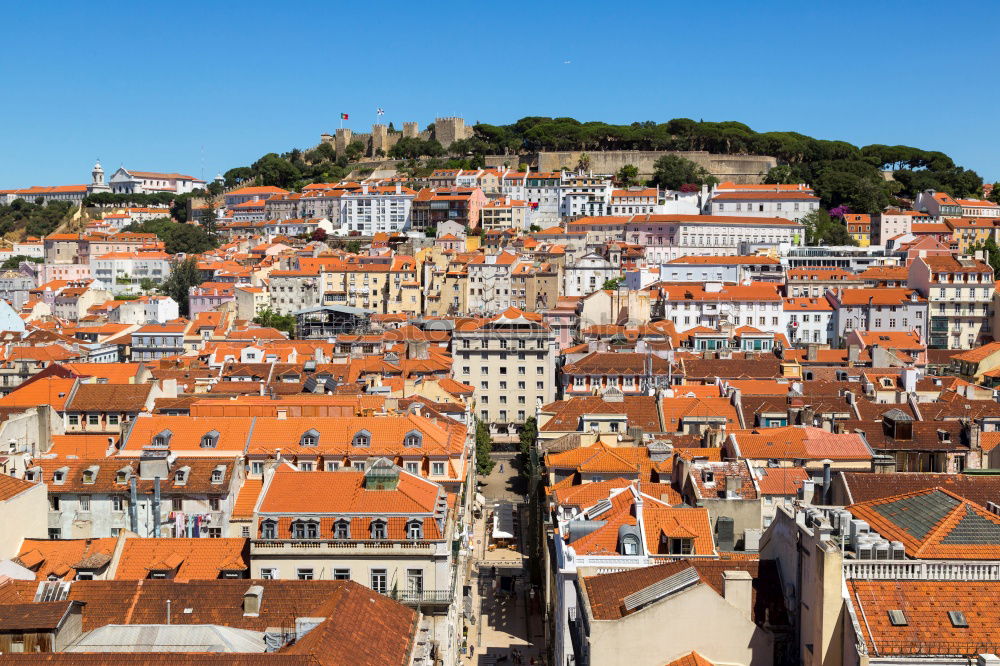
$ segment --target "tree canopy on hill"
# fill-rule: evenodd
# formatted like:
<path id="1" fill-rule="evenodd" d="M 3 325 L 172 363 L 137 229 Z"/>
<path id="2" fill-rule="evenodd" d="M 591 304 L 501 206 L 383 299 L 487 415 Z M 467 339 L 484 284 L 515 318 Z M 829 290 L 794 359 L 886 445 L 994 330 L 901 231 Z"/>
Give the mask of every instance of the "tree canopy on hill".
<path id="1" fill-rule="evenodd" d="M 826 208 L 847 205 L 853 212 L 876 213 L 900 197 L 914 198 L 921 190 L 934 189 L 960 198 L 980 194 L 983 180 L 975 171 L 964 169 L 943 153 L 906 146 L 870 145 L 859 148 L 847 142 L 818 139 L 795 132 L 757 132 L 737 121 L 710 122 L 681 118 L 662 123 L 645 121 L 618 126 L 601 122 L 581 122 L 573 118 L 525 117 L 509 125 L 475 124 L 473 137 L 454 142 L 444 150 L 436 140 L 401 139 L 390 152 L 391 157 L 410 160 L 402 169 L 414 176 L 427 175 L 431 168 L 473 168 L 484 164 L 483 155 L 515 155 L 538 151 L 603 151 L 610 150 L 687 151 L 700 150 L 723 154 L 767 155 L 775 157 L 780 163 L 766 175 L 767 182 L 810 183 Z M 270 152 L 252 165 L 229 170 L 225 175 L 227 185 L 252 184 L 296 188 L 309 183 L 340 179 L 349 172 L 349 164 L 362 154 L 364 146 L 352 144 L 339 156 L 328 143 L 304 153 L 297 149 L 281 155 Z M 887 180 L 882 172 L 892 172 L 893 180 Z"/>
<path id="2" fill-rule="evenodd" d="M 44 236 L 54 231 L 59 225 L 76 207 L 69 201 L 51 201 L 45 204 L 37 202 L 33 203 L 20 199 L 16 199 L 9 205 L 0 205 L 0 235 L 23 228 L 29 236 Z"/>
<path id="3" fill-rule="evenodd" d="M 199 226 L 185 223 L 178 223 L 169 218 L 157 218 L 146 222 L 130 224 L 124 231 L 143 233 L 155 233 L 164 243 L 166 252 L 170 254 L 185 253 L 201 253 L 216 247 L 216 241 L 206 230 Z"/>

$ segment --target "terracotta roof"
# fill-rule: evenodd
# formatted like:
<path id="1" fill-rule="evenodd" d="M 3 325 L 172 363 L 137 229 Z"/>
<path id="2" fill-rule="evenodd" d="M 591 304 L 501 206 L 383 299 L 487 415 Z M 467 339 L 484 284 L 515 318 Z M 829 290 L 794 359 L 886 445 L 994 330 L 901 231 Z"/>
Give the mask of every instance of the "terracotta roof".
<path id="1" fill-rule="evenodd" d="M 841 479 L 852 503 L 861 503 L 916 491 L 939 487 L 982 506 L 986 506 L 990 502 L 1000 503 L 1000 476 L 941 473 L 928 473 L 898 472 L 891 474 L 878 474 L 859 472 L 841 472 Z"/>
<path id="2" fill-rule="evenodd" d="M 63 580 L 73 580 L 77 573 L 77 568 L 84 564 L 94 569 L 98 569 L 110 562 L 117 543 L 117 538 L 80 539 L 66 539 L 50 540 L 25 538 L 16 559 L 24 566 L 36 572 L 37 578 L 42 581 L 51 577 Z"/>
<path id="3" fill-rule="evenodd" d="M 542 408 L 542 413 L 552 413 L 551 418 L 539 429 L 544 432 L 563 431 L 578 431 L 581 427 L 581 418 L 586 414 L 624 414 L 627 418 L 627 426 L 640 428 L 645 432 L 662 432 L 655 396 L 624 396 L 621 402 L 607 401 L 601 396 L 581 396 L 550 403 Z"/>
<path id="4" fill-rule="evenodd" d="M 623 375 L 628 374 L 637 375 L 645 373 L 645 365 L 648 358 L 646 354 L 631 352 L 593 352 L 573 363 L 567 364 L 563 369 L 564 374 L 571 375 Z M 668 372 L 669 362 L 657 356 L 651 356 L 653 374 L 664 374 Z"/>
<path id="5" fill-rule="evenodd" d="M 714 662 L 711 662 L 703 657 L 698 652 L 692 652 L 684 656 L 670 662 L 665 666 L 714 666 Z"/>
<path id="6" fill-rule="evenodd" d="M 939 487 L 936 487 L 850 505 L 847 509 L 857 518 L 866 521 L 872 528 L 886 539 L 903 542 L 909 557 L 933 559 L 1000 559 L 1000 518 L 978 505 Z"/>
<path id="7" fill-rule="evenodd" d="M 784 468 L 778 467 L 763 467 L 757 469 L 759 476 L 757 483 L 761 495 L 782 495 L 795 496 L 802 486 L 803 482 L 809 479 L 809 474 L 801 467 Z"/>
<path id="8" fill-rule="evenodd" d="M 405 472 L 399 472 L 398 485 L 393 489 L 384 490 L 367 488 L 365 482 L 365 472 L 349 470 L 301 472 L 287 465 L 280 465 L 264 490 L 259 507 L 259 514 L 335 513 L 339 515 L 370 515 L 386 513 L 399 514 L 432 514 L 441 490 L 439 485 Z"/>
<path id="9" fill-rule="evenodd" d="M 153 386 L 152 384 L 107 384 L 85 383 L 79 385 L 73 395 L 71 401 L 64 407 L 68 411 L 82 411 L 105 412 L 109 411 L 132 412 L 140 412 L 145 406 Z"/>
<path id="10" fill-rule="evenodd" d="M 859 435 L 851 433 L 837 434 L 828 432 L 820 428 L 805 426 L 787 426 L 783 427 L 732 431 L 729 436 L 736 441 L 740 457 L 760 460 L 765 459 L 787 460 L 791 459 L 820 460 L 828 458 L 834 460 L 870 460 L 873 454 Z"/>
<path id="11" fill-rule="evenodd" d="M 36 484 L 4 474 L 0 474 L 0 501 L 8 501 L 28 490 Z"/>
<path id="12" fill-rule="evenodd" d="M 254 509 L 263 487 L 263 483 L 262 479 L 253 479 L 249 478 L 244 481 L 242 486 L 239 491 L 232 513 L 233 518 L 248 518 L 253 516 Z"/>
<path id="13" fill-rule="evenodd" d="M 859 625 L 868 654 L 874 657 L 903 657 L 904 663 L 931 662 L 935 656 L 950 656 L 953 663 L 957 654 L 969 657 L 974 664 L 976 654 L 995 651 L 987 646 L 993 646 L 1000 631 L 1000 606 L 997 602 L 996 581 L 867 580 L 846 580 L 847 594 L 856 616 L 866 618 Z M 967 627 L 956 626 L 948 614 L 955 611 L 962 613 Z M 904 624 L 894 625 L 890 618 L 889 611 L 902 611 Z"/>
<path id="14" fill-rule="evenodd" d="M 180 582 L 191 580 L 209 580 L 218 579 L 222 571 L 247 571 L 249 558 L 248 540 L 241 538 L 141 538 L 133 537 L 125 540 L 115 576 L 116 580 L 141 580 L 149 578 L 152 571 L 174 571 L 173 580 Z"/>
<path id="15" fill-rule="evenodd" d="M 75 605 L 73 601 L 50 601 L 16 604 L 0 604 L 0 632 L 9 632 L 42 633 L 54 630 L 60 626 L 66 616 Z"/>
<path id="16" fill-rule="evenodd" d="M 695 568 L 701 582 L 707 584 L 719 595 L 723 596 L 723 572 L 728 571 L 744 571 L 752 575 L 753 619 L 759 623 L 767 623 L 773 626 L 782 626 L 788 622 L 788 614 L 782 599 L 780 577 L 773 560 L 741 559 L 717 560 L 689 559 L 659 565 L 583 578 L 594 620 L 617 620 L 629 614 L 623 606 L 625 597 L 689 568 Z"/>

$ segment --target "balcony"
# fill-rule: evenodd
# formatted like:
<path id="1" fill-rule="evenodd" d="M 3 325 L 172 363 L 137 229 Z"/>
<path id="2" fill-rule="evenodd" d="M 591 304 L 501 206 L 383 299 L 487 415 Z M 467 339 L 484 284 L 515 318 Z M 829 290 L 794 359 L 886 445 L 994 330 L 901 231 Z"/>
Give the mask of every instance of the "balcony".
<path id="1" fill-rule="evenodd" d="M 251 541 L 251 553 L 255 555 L 318 556 L 325 555 L 388 556 L 394 554 L 405 556 L 432 556 L 440 550 L 446 548 L 446 544 L 437 542 L 419 541 L 394 542 L 384 541 L 350 540 L 277 540 L 260 539 Z"/>
<path id="2" fill-rule="evenodd" d="M 388 596 L 404 604 L 414 606 L 449 606 L 455 598 L 454 591 L 450 589 L 444 590 L 393 590 L 389 592 Z"/>
<path id="3" fill-rule="evenodd" d="M 900 560 L 848 560 L 843 563 L 844 579 L 877 580 L 943 580 L 966 581 L 1000 581 L 1000 563 L 996 562 Z"/>

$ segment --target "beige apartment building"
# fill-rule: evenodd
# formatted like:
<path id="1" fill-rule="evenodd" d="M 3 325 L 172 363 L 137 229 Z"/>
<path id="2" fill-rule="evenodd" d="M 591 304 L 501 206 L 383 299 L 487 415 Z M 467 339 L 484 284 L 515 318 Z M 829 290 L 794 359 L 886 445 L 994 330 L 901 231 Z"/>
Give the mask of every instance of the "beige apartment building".
<path id="1" fill-rule="evenodd" d="M 555 397 L 555 361 L 557 352 L 555 334 L 538 314 L 526 313 L 512 306 L 502 313 L 489 319 L 459 320 L 453 335 L 455 378 L 475 388 L 476 415 L 483 421 L 498 425 L 521 424 L 542 405 L 552 402 Z"/>

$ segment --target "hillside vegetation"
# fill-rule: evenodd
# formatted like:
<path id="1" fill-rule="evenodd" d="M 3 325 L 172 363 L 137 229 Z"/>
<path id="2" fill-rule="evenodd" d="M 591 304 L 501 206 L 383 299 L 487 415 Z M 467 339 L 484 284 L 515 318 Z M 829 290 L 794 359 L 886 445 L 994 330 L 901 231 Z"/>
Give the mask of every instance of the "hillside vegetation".
<path id="1" fill-rule="evenodd" d="M 722 154 L 754 154 L 774 156 L 780 163 L 765 176 L 768 183 L 811 183 L 825 208 L 846 207 L 849 211 L 875 213 L 896 202 L 897 197 L 913 198 L 920 190 L 933 189 L 963 198 L 982 193 L 982 179 L 976 172 L 959 166 L 945 153 L 906 146 L 871 145 L 859 147 L 847 142 L 818 139 L 794 132 L 756 132 L 740 121 L 707 122 L 681 118 L 662 123 L 647 121 L 623 125 L 580 121 L 570 118 L 525 117 L 510 125 L 476 124 L 474 137 L 453 143 L 445 151 L 437 141 L 403 140 L 388 155 L 409 161 L 401 165 L 404 172 L 422 176 L 429 168 L 473 168 L 484 164 L 484 155 L 512 155 L 511 164 L 517 164 L 517 156 L 539 151 L 585 151 L 626 150 L 677 151 L 701 150 Z M 234 168 L 224 174 L 228 185 L 251 183 L 295 189 L 311 182 L 337 180 L 351 171 L 350 164 L 360 156 L 362 146 L 353 144 L 339 156 L 331 145 L 325 143 L 310 151 L 293 150 L 283 154 L 269 153 L 250 166 Z M 885 179 L 882 172 L 892 172 L 892 180 Z"/>

